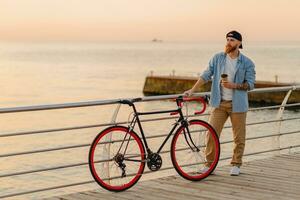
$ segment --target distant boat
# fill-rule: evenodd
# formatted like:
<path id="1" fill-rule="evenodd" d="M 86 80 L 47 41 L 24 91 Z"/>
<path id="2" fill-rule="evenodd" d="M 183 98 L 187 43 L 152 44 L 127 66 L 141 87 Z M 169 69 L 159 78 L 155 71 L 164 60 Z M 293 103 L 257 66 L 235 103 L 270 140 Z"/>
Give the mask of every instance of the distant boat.
<path id="1" fill-rule="evenodd" d="M 163 41 L 156 38 L 155 38 L 151 41 L 154 42 L 159 42 L 159 43 L 163 42 Z"/>

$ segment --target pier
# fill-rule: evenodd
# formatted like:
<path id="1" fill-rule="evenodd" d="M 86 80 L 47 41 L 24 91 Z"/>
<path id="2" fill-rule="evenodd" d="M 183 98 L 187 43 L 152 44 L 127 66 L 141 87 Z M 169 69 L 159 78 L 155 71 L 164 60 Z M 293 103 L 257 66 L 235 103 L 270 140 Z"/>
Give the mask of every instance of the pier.
<path id="1" fill-rule="evenodd" d="M 150 172 L 146 168 L 142 178 L 149 176 L 135 185 L 130 190 L 119 193 L 108 192 L 98 186 L 92 178 L 88 168 L 88 157 L 89 148 L 94 137 L 103 129 L 112 125 L 127 125 L 127 121 L 117 118 L 120 108 L 119 99 L 101 100 L 96 101 L 68 103 L 7 108 L 0 108 L 0 120 L 6 117 L 6 122 L 11 121 L 15 123 L 18 117 L 23 116 L 22 120 L 28 119 L 25 124 L 32 123 L 25 129 L 17 129 L 9 132 L 1 131 L 0 136 L 1 141 L 0 154 L 1 171 L 0 176 L 0 199 L 12 200 L 41 199 L 100 199 L 105 196 L 105 199 L 134 199 L 138 198 L 149 199 L 223 199 L 227 198 L 236 199 L 297 199 L 300 190 L 299 181 L 300 174 L 299 169 L 300 163 L 300 132 L 298 111 L 292 111 L 293 115 L 285 115 L 285 108 L 294 108 L 300 106 L 300 98 L 294 103 L 287 103 L 293 93 L 300 90 L 300 85 L 295 86 L 264 88 L 255 89 L 249 93 L 257 94 L 262 93 L 283 92 L 285 96 L 283 101 L 273 106 L 261 106 L 249 109 L 248 114 L 254 116 L 253 121 L 247 121 L 247 144 L 241 176 L 237 177 L 230 177 L 228 162 L 231 158 L 231 148 L 232 140 L 231 136 L 221 140 L 221 151 L 222 155 L 215 174 L 200 182 L 191 182 L 179 177 L 171 164 L 166 162 L 158 172 Z M 171 100 L 179 95 L 169 95 L 141 97 L 141 103 L 147 103 L 152 108 L 159 100 L 159 104 L 175 103 Z M 142 122 L 155 126 L 168 122 L 173 123 L 176 117 L 167 115 L 153 118 L 142 119 Z M 146 137 L 152 140 L 161 140 L 165 135 L 160 131 L 155 131 Z M 97 109 L 106 107 L 111 115 L 105 117 L 108 121 L 98 121 L 102 114 Z M 40 123 L 38 113 L 47 118 L 54 118 L 45 128 Z M 164 149 L 164 162 L 169 159 L 169 149 Z M 206 120 L 209 114 L 205 113 L 200 116 L 188 116 Z M 82 119 L 89 117 L 94 121 L 80 123 Z M 232 126 L 229 124 L 224 127 L 224 131 L 230 132 Z M 268 116 L 254 117 L 258 115 L 266 114 L 265 110 L 269 110 Z M 194 94 L 200 96 L 208 94 L 208 92 Z M 258 129 L 262 130 L 261 134 L 255 133 Z M 24 144 L 26 148 L 17 148 Z M 72 141 L 75 136 L 79 140 Z M 126 120 L 129 115 L 126 111 Z M 95 115 L 90 113 L 96 111 Z M 70 121 L 76 122 L 72 125 Z M 292 126 L 292 129 L 285 129 Z M 31 120 L 31 116 L 36 117 Z M 78 121 L 73 118 L 77 117 Z"/>
<path id="2" fill-rule="evenodd" d="M 198 77 L 186 76 L 177 76 L 173 75 L 167 76 L 151 75 L 146 77 L 143 92 L 146 95 L 156 95 L 179 94 L 185 91 L 192 88 L 198 79 Z M 282 102 L 285 96 L 285 92 L 280 91 L 276 92 L 254 93 L 249 93 L 249 99 L 250 103 L 269 104 L 278 104 Z M 288 83 L 282 83 L 267 81 L 256 81 L 255 88 L 263 88 L 278 87 L 291 86 L 294 84 Z M 294 103 L 299 101 L 300 97 L 300 91 L 295 91 L 290 97 L 288 101 L 290 103 Z M 211 80 L 208 83 L 200 87 L 196 92 L 209 92 L 211 87 Z"/>
<path id="3" fill-rule="evenodd" d="M 96 190 L 49 198 L 44 200 L 94 200 L 98 199 L 109 200 L 125 199 L 128 200 L 132 199 L 157 200 L 172 199 L 177 200 L 188 199 L 192 200 L 207 199 L 223 200 L 224 199 L 249 200 L 261 199 L 288 200 L 296 200 L 300 198 L 300 153 L 296 154 L 292 154 L 276 156 L 269 158 L 245 163 L 243 167 L 240 176 L 234 177 L 229 175 L 230 166 L 226 166 L 216 169 L 215 175 L 211 175 L 204 180 L 197 182 L 188 181 L 178 176 L 171 176 L 138 183 L 132 188 L 127 191 L 118 193 L 108 192 L 100 188 Z"/>

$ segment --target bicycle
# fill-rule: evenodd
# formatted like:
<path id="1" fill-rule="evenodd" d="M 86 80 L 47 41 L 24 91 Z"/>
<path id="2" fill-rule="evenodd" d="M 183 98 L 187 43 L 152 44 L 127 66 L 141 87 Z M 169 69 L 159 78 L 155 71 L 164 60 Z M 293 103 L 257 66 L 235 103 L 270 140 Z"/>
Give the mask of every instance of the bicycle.
<path id="1" fill-rule="evenodd" d="M 141 101 L 141 98 L 120 100 L 119 103 L 128 105 L 132 107 L 134 115 L 128 127 L 116 125 L 107 128 L 100 132 L 95 138 L 90 148 L 89 155 L 89 167 L 92 175 L 96 182 L 102 187 L 108 190 L 117 192 L 126 190 L 133 186 L 142 176 L 146 164 L 151 171 L 156 171 L 160 169 L 162 165 L 162 160 L 160 153 L 167 141 L 175 131 L 171 144 L 171 151 L 170 149 L 172 164 L 179 175 L 188 180 L 197 181 L 204 179 L 215 169 L 219 160 L 220 150 L 220 145 L 218 137 L 213 127 L 205 121 L 196 119 L 192 120 L 188 120 L 183 114 L 182 110 L 183 104 L 192 101 L 198 101 L 202 103 L 203 107 L 201 111 L 195 112 L 195 116 L 201 114 L 206 110 L 207 97 L 198 97 L 189 98 L 180 96 L 176 98 L 177 109 L 149 112 L 137 112 L 134 102 Z M 143 115 L 161 114 L 163 113 L 169 113 L 172 115 L 179 115 L 179 117 L 171 130 L 155 154 L 149 147 L 139 117 Z M 214 152 L 214 159 L 207 161 L 205 155 L 207 140 L 211 141 L 210 151 Z M 137 123 L 141 135 L 141 139 L 133 129 Z M 203 172 L 200 169 L 208 164 L 210 164 L 208 171 Z"/>

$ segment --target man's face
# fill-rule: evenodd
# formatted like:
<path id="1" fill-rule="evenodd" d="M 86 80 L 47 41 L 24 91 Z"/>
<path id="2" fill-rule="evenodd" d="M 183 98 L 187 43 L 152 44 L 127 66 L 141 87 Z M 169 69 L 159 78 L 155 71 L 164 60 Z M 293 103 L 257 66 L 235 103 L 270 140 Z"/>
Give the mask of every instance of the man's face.
<path id="1" fill-rule="evenodd" d="M 225 53 L 227 53 L 227 54 L 232 52 L 239 48 L 239 47 L 241 44 L 241 42 L 237 40 L 236 39 L 231 37 L 227 37 L 227 42 L 225 48 Z"/>

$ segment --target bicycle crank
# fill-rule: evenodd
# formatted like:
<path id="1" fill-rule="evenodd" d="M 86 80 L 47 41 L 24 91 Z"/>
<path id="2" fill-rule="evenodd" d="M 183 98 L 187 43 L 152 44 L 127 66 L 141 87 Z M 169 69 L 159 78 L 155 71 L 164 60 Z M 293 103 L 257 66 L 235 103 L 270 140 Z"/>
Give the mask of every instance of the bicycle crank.
<path id="1" fill-rule="evenodd" d="M 149 153 L 147 160 L 147 164 L 148 168 L 152 171 L 156 171 L 160 169 L 162 165 L 162 159 L 160 155 L 156 153 L 151 153 L 150 155 Z"/>

